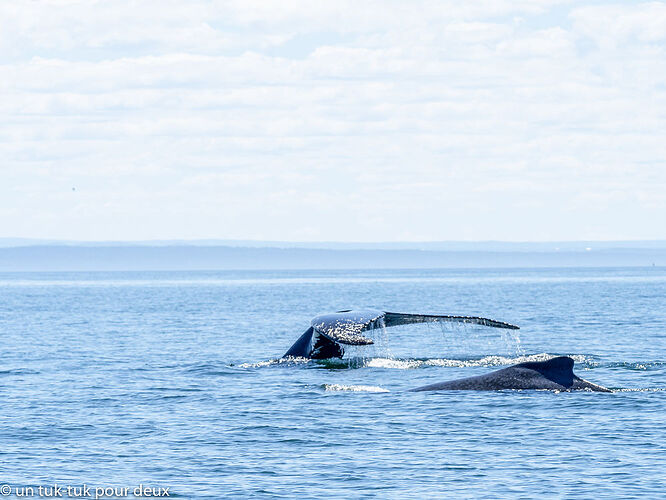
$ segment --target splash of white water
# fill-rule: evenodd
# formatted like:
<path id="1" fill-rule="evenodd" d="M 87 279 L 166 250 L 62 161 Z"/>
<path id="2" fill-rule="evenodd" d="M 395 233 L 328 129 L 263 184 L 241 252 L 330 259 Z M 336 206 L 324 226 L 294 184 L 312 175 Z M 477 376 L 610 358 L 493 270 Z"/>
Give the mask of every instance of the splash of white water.
<path id="1" fill-rule="evenodd" d="M 391 392 L 379 386 L 357 385 L 352 385 L 330 384 L 325 384 L 324 387 L 325 391 L 330 392 L 346 391 L 347 392 L 361 392 L 382 393 L 386 393 Z"/>

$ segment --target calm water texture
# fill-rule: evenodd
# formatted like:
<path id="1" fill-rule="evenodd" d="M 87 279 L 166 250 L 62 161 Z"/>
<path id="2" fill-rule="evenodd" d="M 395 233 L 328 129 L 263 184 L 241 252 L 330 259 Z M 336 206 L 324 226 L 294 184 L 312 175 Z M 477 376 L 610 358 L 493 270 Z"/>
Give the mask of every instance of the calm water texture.
<path id="1" fill-rule="evenodd" d="M 104 486 L 159 486 L 182 498 L 308 498 L 539 497 L 665 497 L 666 473 L 666 268 L 607 269 L 143 273 L 22 273 L 0 275 L 0 399 L 0 483 L 20 487 L 58 484 Z M 362 306 L 405 312 L 432 312 L 486 316 L 521 325 L 518 333 L 480 327 L 415 325 L 373 332 L 377 345 L 352 350 L 342 362 L 276 362 L 317 313 Z M 574 356 L 579 376 L 617 390 L 613 394 L 527 391 L 412 393 L 405 390 L 429 383 L 485 373 L 504 365 L 561 354 Z"/>

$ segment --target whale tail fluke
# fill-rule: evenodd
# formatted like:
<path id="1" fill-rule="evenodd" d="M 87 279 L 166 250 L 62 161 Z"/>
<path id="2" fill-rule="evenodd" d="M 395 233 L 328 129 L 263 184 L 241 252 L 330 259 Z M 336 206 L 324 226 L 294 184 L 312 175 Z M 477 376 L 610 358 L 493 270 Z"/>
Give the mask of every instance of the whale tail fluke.
<path id="1" fill-rule="evenodd" d="M 386 312 L 384 319 L 386 327 L 418 323 L 425 323 L 448 322 L 474 324 L 491 327 L 516 330 L 520 327 L 508 323 L 487 318 L 471 316 L 437 315 L 413 314 Z"/>
<path id="2" fill-rule="evenodd" d="M 282 357 L 310 357 L 312 349 L 311 344 L 314 331 L 312 327 L 309 327 L 296 341 L 290 348 Z"/>
<path id="3" fill-rule="evenodd" d="M 344 352 L 343 345 L 352 345 L 357 346 L 373 344 L 373 339 L 363 334 L 375 328 L 379 328 L 418 323 L 448 322 L 473 324 L 497 328 L 518 329 L 515 325 L 486 318 L 471 316 L 462 316 L 397 313 L 371 309 L 362 310 L 344 310 L 317 316 L 311 321 L 311 326 L 294 344 L 284 356 L 317 358 L 334 357 L 342 357 Z"/>

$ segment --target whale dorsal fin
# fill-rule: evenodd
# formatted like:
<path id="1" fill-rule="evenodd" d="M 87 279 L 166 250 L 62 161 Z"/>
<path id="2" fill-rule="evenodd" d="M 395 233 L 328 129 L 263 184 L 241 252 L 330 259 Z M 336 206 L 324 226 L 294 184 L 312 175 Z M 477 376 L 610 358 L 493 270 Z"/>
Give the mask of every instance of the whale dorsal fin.
<path id="1" fill-rule="evenodd" d="M 571 357 L 565 356 L 558 356 L 545 361 L 519 363 L 514 367 L 518 368 L 523 368 L 537 371 L 545 377 L 553 381 L 566 387 L 571 387 L 575 376 L 573 372 L 574 361 Z"/>
<path id="2" fill-rule="evenodd" d="M 574 361 L 571 357 L 565 356 L 557 356 L 544 361 L 540 361 L 526 362 L 515 365 L 517 367 L 529 368 L 538 371 L 546 370 L 565 371 L 569 371 L 573 372 Z"/>

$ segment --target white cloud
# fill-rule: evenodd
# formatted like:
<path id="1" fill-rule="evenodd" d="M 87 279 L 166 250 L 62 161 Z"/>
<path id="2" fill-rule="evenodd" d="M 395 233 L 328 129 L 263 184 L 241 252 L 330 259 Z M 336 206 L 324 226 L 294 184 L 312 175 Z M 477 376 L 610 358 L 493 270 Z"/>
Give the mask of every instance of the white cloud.
<path id="1" fill-rule="evenodd" d="M 3 2 L 0 6 L 0 222 L 4 236 L 84 238 L 222 238 L 380 240 L 402 239 L 487 239 L 666 238 L 666 230 L 652 222 L 666 211 L 665 151 L 666 67 L 663 21 L 666 4 L 657 2 L 584 6 L 581 2 L 536 1 L 315 3 L 311 2 L 117 2 Z"/>
<path id="2" fill-rule="evenodd" d="M 571 14 L 576 30 L 583 35 L 591 38 L 603 48 L 613 48 L 628 43 L 649 43 L 662 42 L 666 40 L 666 5 L 662 2 L 626 2 L 616 5 L 587 6 L 574 9 Z"/>

